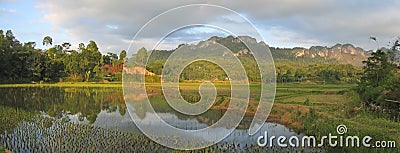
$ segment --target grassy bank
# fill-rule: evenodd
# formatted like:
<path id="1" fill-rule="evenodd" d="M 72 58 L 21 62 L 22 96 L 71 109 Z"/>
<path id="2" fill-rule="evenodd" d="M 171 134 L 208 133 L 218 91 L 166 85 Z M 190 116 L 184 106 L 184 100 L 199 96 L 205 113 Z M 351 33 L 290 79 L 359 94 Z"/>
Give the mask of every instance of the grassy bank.
<path id="1" fill-rule="evenodd" d="M 304 85 L 282 84 L 277 86 L 277 93 L 274 105 L 271 112 L 270 117 L 277 122 L 284 124 L 300 132 L 310 135 L 316 136 L 318 141 L 323 136 L 327 136 L 330 132 L 333 135 L 339 135 L 336 131 L 336 127 L 342 124 L 347 126 L 348 132 L 342 136 L 357 136 L 361 139 L 365 136 L 370 136 L 373 138 L 370 144 L 374 145 L 375 141 L 396 141 L 396 148 L 387 148 L 345 147 L 325 148 L 330 152 L 399 152 L 400 136 L 400 123 L 390 119 L 389 115 L 379 112 L 372 112 L 362 105 L 361 101 L 358 94 L 351 89 L 356 85 Z M 326 140 L 325 144 L 329 144 Z"/>

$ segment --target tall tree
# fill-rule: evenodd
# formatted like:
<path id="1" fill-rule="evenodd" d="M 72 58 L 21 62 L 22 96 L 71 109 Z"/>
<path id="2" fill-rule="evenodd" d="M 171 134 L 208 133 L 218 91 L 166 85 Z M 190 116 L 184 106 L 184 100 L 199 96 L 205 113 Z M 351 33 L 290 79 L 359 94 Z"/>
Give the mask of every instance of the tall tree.
<path id="1" fill-rule="evenodd" d="M 62 45 L 62 46 L 64 50 L 68 50 L 71 46 L 72 45 L 68 42 L 64 42 Z"/>
<path id="2" fill-rule="evenodd" d="M 81 51 L 82 52 L 85 48 L 85 44 L 84 43 L 80 43 L 78 48 L 80 52 Z"/>
<path id="3" fill-rule="evenodd" d="M 391 51 L 378 50 L 372 53 L 368 60 L 363 62 L 364 64 L 364 74 L 358 87 L 358 91 L 360 95 L 364 102 L 368 104 L 374 104 L 382 106 L 389 109 L 396 109 L 400 108 L 399 100 L 400 102 L 400 87 L 398 84 L 400 81 L 400 70 L 395 63 L 395 59 L 393 54 L 396 49 L 396 44 Z"/>
<path id="4" fill-rule="evenodd" d="M 53 39 L 49 36 L 45 36 L 43 39 L 42 44 L 46 46 L 52 45 L 53 43 Z"/>
<path id="5" fill-rule="evenodd" d="M 362 83 L 366 84 L 367 85 L 377 86 L 392 72 L 396 67 L 391 61 L 389 55 L 381 50 L 377 50 L 377 51 L 372 53 L 368 60 L 363 62 L 365 64 L 363 68 L 364 70 L 364 76 L 362 79 Z"/>
<path id="6" fill-rule="evenodd" d="M 125 50 L 122 50 L 119 56 L 119 59 L 122 61 L 126 58 L 127 54 Z"/>
<path id="7" fill-rule="evenodd" d="M 86 49 L 83 50 L 81 54 L 82 58 L 81 65 L 82 71 L 84 75 L 84 80 L 87 81 L 93 76 L 94 68 L 100 64 L 101 54 L 98 49 L 97 45 L 94 41 L 90 41 L 88 45 L 87 44 Z"/>
<path id="8" fill-rule="evenodd" d="M 137 65 L 144 66 L 146 62 L 147 58 L 147 50 L 143 47 L 140 49 L 139 49 L 135 57 L 135 62 Z"/>

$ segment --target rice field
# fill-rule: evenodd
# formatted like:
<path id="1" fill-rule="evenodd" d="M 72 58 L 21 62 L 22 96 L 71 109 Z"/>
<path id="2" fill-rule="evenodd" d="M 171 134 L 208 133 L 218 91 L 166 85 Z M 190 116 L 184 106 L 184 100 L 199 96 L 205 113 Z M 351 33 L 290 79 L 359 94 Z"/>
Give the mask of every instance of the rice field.
<path id="1" fill-rule="evenodd" d="M 0 147 L 15 152 L 155 152 L 272 152 L 322 152 L 399 152 L 400 132 L 400 122 L 381 112 L 372 112 L 363 107 L 358 96 L 352 89 L 356 85 L 310 84 L 278 84 L 274 105 L 268 118 L 268 123 L 277 123 L 302 135 L 313 135 L 317 137 L 336 132 L 336 126 L 343 123 L 349 128 L 348 135 L 371 136 L 376 140 L 393 140 L 397 142 L 397 147 L 388 149 L 378 148 L 358 148 L 340 147 L 332 148 L 328 147 L 320 148 L 283 148 L 275 146 L 271 148 L 259 147 L 252 138 L 238 141 L 245 135 L 241 134 L 232 135 L 228 140 L 200 150 L 185 151 L 181 150 L 173 150 L 155 143 L 140 133 L 130 132 L 117 128 L 110 128 L 100 127 L 96 124 L 105 116 L 112 114 L 111 120 L 123 120 L 127 115 L 122 94 L 121 86 L 117 84 L 108 85 L 94 84 L 65 84 L 60 86 L 48 85 L 0 85 L 4 99 L 0 104 L 0 110 L 5 113 L 0 113 Z M 218 94 L 212 110 L 224 110 L 229 103 L 230 93 L 230 86 L 226 84 L 216 84 Z M 157 110 L 163 112 L 170 112 L 170 108 L 163 100 L 159 84 L 148 84 L 147 92 L 156 95 L 151 98 Z M 197 91 L 199 83 L 184 83 L 181 89 L 184 99 L 195 102 L 200 99 Z M 197 118 L 188 118 L 178 114 L 174 114 L 184 120 L 197 120 L 196 126 L 200 125 L 205 126 L 210 125 L 220 118 L 219 113 L 208 113 Z M 251 93 L 250 103 L 246 113 L 249 121 L 251 121 L 251 115 L 256 110 L 260 90 L 259 85 L 250 85 Z M 20 91 L 23 95 L 11 96 Z M 246 124 L 239 129 L 248 128 Z M 72 122 L 75 116 L 78 121 Z M 73 118 L 65 118 L 66 115 Z M 50 95 L 61 95 L 60 97 Z"/>

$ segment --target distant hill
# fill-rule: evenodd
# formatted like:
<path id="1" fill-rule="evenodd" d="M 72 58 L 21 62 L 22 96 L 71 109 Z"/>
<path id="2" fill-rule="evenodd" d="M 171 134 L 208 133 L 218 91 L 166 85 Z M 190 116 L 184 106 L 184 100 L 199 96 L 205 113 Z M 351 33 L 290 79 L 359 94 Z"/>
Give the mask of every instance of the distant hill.
<path id="1" fill-rule="evenodd" d="M 337 44 L 331 47 L 323 46 L 313 46 L 308 49 L 300 47 L 288 48 L 270 47 L 271 53 L 276 63 L 294 63 L 303 65 L 318 64 L 350 64 L 354 66 L 361 67 L 362 65 L 362 61 L 366 60 L 370 54 L 370 51 L 366 51 L 360 47 L 356 47 L 351 44 Z M 265 45 L 264 41 L 259 42 L 254 38 L 248 36 L 244 36 L 232 37 L 234 36 L 223 37 L 213 36 L 207 40 L 201 41 L 195 46 L 200 48 L 210 46 L 208 45 L 218 43 L 226 47 L 230 50 L 237 56 L 244 56 L 251 53 L 242 41 L 250 43 L 257 43 L 261 45 Z M 174 50 L 170 51 L 166 51 L 154 50 L 152 54 L 152 59 L 160 59 L 165 60 Z M 182 44 L 178 46 L 181 47 L 189 44 Z"/>
<path id="2" fill-rule="evenodd" d="M 361 68 L 363 60 L 364 62 L 371 53 L 360 48 L 349 44 L 338 44 L 331 47 L 321 46 L 313 46 L 307 49 L 302 47 L 286 48 L 270 47 L 271 53 L 274 59 L 276 79 L 279 82 L 301 82 L 305 81 L 318 82 L 349 82 L 354 83 L 358 81 L 363 73 Z M 235 37 L 231 36 L 225 37 L 220 37 L 215 36 L 195 44 L 182 44 L 173 50 L 152 50 L 146 68 L 148 71 L 160 76 L 164 68 L 164 64 L 170 55 L 178 49 L 187 50 L 186 56 L 192 57 L 197 55 L 187 55 L 192 53 L 212 51 L 221 49 L 218 44 L 222 45 L 231 51 L 241 62 L 246 71 L 249 81 L 256 82 L 260 82 L 260 76 L 257 64 L 251 52 L 243 42 L 256 48 L 261 48 L 268 45 L 249 36 L 241 36 Z M 219 66 L 205 61 L 196 61 L 185 68 L 180 75 L 180 80 L 216 80 L 214 81 L 226 80 L 227 76 Z M 230 51 L 225 50 L 212 52 L 214 58 L 224 60 L 224 56 Z M 184 56 L 181 61 L 185 61 Z M 166 72 L 170 72 L 167 67 Z"/>
<path id="3" fill-rule="evenodd" d="M 276 62 L 283 61 L 294 61 L 314 63 L 330 63 L 347 64 L 351 64 L 355 66 L 362 66 L 362 61 L 366 60 L 370 54 L 370 52 L 358 47 L 354 47 L 353 45 L 349 44 L 337 44 L 331 47 L 321 46 L 313 46 L 308 49 L 299 47 L 291 48 L 280 48 L 270 47 L 271 52 Z M 249 52 L 241 40 L 248 42 L 266 44 L 263 42 L 257 42 L 256 39 L 246 36 L 240 36 L 235 38 L 232 36 L 224 37 L 217 37 L 215 36 L 208 39 L 208 41 L 220 43 L 228 48 L 237 55 L 249 54 Z"/>

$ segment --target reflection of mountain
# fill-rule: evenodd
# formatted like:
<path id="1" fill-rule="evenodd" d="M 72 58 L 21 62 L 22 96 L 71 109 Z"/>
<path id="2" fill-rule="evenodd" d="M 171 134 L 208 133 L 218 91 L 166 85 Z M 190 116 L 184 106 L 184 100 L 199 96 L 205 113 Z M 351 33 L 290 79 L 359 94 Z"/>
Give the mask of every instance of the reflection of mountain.
<path id="1" fill-rule="evenodd" d="M 206 125 L 211 125 L 217 122 L 224 114 L 224 112 L 219 110 L 209 110 L 204 113 L 200 115 L 193 116 L 189 115 L 186 115 L 176 111 L 170 106 L 169 105 L 163 97 L 159 96 L 150 96 L 149 99 L 154 109 L 157 113 L 170 113 L 176 115 L 180 120 L 195 119 L 201 123 L 208 124 Z"/>
<path id="2" fill-rule="evenodd" d="M 87 119 L 91 124 L 95 121 L 98 113 L 102 110 L 106 110 L 108 112 L 115 112 L 119 107 L 119 112 L 121 115 L 125 114 L 126 110 L 125 104 L 122 95 L 122 89 L 118 88 L 72 88 L 50 87 L 28 87 L 24 88 L 0 88 L 0 93 L 1 97 L 4 97 L 0 104 L 12 107 L 23 109 L 30 111 L 42 111 L 53 117 L 60 118 L 67 114 L 76 114 L 80 120 Z"/>
<path id="3" fill-rule="evenodd" d="M 200 115 L 190 116 L 192 115 L 186 115 L 179 112 L 173 109 L 166 101 L 163 96 L 155 95 L 151 96 L 149 96 L 149 99 L 152 106 L 156 113 L 160 114 L 165 113 L 173 114 L 174 115 L 180 120 L 184 120 L 195 119 L 200 123 L 201 123 L 205 124 L 209 126 L 214 124 L 221 119 L 225 112 L 222 110 L 217 110 L 211 109 Z M 150 112 L 150 108 L 146 107 L 149 106 L 143 101 L 133 101 L 128 103 L 133 106 L 133 113 L 134 113 L 141 119 L 145 119 L 146 115 L 146 113 Z M 245 129 L 249 127 L 251 122 L 247 120 L 243 120 L 238 127 L 240 129 Z M 163 116 L 160 117 L 163 118 Z"/>

